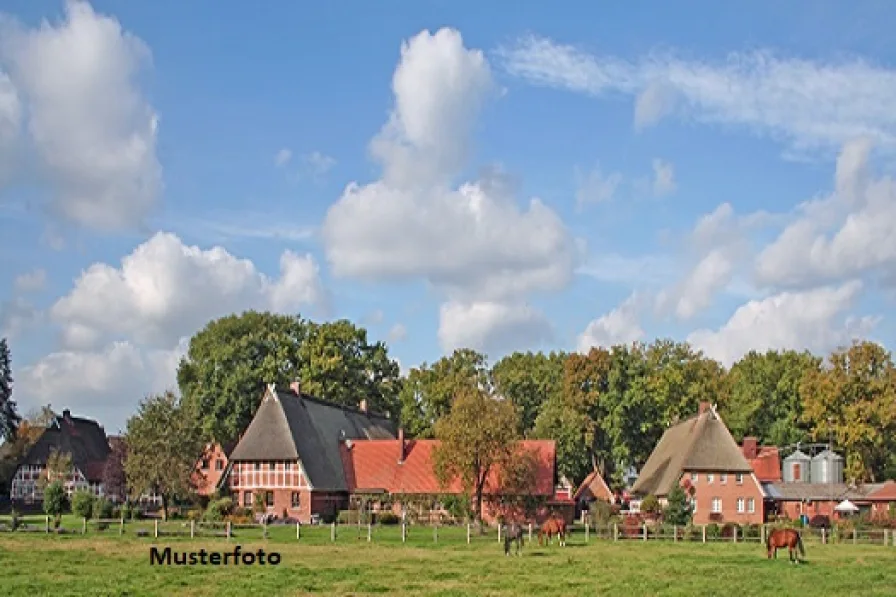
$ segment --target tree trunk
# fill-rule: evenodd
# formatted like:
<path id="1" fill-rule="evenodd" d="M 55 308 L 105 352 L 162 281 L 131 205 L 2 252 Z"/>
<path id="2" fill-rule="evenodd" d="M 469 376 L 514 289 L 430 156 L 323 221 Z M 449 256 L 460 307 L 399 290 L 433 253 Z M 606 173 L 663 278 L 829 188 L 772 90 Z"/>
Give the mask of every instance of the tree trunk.
<path id="1" fill-rule="evenodd" d="M 161 494 L 162 504 L 162 520 L 167 522 L 168 499 L 167 494 L 163 493 Z"/>

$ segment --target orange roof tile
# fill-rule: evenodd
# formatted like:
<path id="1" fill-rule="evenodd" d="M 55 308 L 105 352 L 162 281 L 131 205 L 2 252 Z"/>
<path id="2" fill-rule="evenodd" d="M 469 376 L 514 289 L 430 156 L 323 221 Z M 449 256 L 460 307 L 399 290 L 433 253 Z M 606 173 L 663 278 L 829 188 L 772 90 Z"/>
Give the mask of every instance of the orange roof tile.
<path id="1" fill-rule="evenodd" d="M 896 501 L 896 481 L 890 480 L 885 482 L 881 488 L 867 496 L 867 498 L 876 501 Z"/>
<path id="2" fill-rule="evenodd" d="M 405 459 L 399 464 L 400 440 L 358 440 L 350 442 L 350 447 L 343 443 L 340 448 L 349 491 L 381 490 L 395 494 L 436 494 L 444 492 L 435 476 L 433 465 L 433 448 L 439 444 L 438 440 L 425 440 L 411 439 L 405 441 Z M 554 492 L 555 443 L 549 440 L 526 440 L 521 442 L 521 448 L 537 452 L 538 469 L 535 494 L 539 495 L 552 496 Z M 492 472 L 487 483 L 486 493 L 490 493 L 488 486 L 495 487 L 498 473 Z M 461 493 L 460 481 L 455 481 L 447 489 L 449 493 Z"/>
<path id="3" fill-rule="evenodd" d="M 600 499 L 605 499 L 609 501 L 614 501 L 614 495 L 598 471 L 594 470 L 584 480 L 574 494 L 574 499 L 578 500 L 586 490 L 589 491 L 592 497 Z"/>
<path id="4" fill-rule="evenodd" d="M 781 482 L 782 478 L 778 446 L 762 446 L 757 448 L 757 453 L 756 457 L 752 459 L 748 459 L 752 469 L 757 478 L 761 482 Z M 740 448 L 745 451 L 743 446 Z"/>

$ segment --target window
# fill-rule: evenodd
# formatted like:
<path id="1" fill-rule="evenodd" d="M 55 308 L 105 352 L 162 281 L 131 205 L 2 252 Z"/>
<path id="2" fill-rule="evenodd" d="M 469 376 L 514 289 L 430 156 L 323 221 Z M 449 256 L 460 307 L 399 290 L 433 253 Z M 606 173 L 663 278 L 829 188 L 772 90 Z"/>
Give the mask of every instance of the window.
<path id="1" fill-rule="evenodd" d="M 207 458 L 203 458 L 201 462 L 201 469 L 204 470 L 208 470 L 209 466 L 209 462 Z"/>
<path id="2" fill-rule="evenodd" d="M 690 477 L 692 484 L 696 484 L 698 480 L 698 475 L 699 474 L 691 472 L 693 473 L 690 473 Z"/>
<path id="3" fill-rule="evenodd" d="M 737 485 L 742 485 L 743 483 L 743 474 L 738 472 L 735 476 L 735 480 Z"/>
<path id="4" fill-rule="evenodd" d="M 737 498 L 737 512 L 740 513 L 744 513 L 745 509 L 745 502 L 744 498 Z"/>
<path id="5" fill-rule="evenodd" d="M 268 464 L 268 468 L 270 471 L 274 471 L 275 469 L 275 463 L 273 462 L 269 462 Z"/>
<path id="6" fill-rule="evenodd" d="M 691 501 L 691 513 L 696 515 L 697 511 L 697 500 L 698 499 L 694 498 Z"/>
<path id="7" fill-rule="evenodd" d="M 254 470 L 256 471 L 260 471 L 261 469 L 261 463 L 259 462 L 255 462 L 254 465 Z"/>
<path id="8" fill-rule="evenodd" d="M 793 466 L 793 477 L 794 481 L 800 481 L 801 479 L 801 467 L 800 463 L 794 463 Z"/>
<path id="9" fill-rule="evenodd" d="M 218 471 L 222 471 L 224 467 L 224 463 L 222 459 L 217 459 L 215 462 L 215 470 Z"/>
<path id="10" fill-rule="evenodd" d="M 250 491 L 245 491 L 243 494 L 243 506 L 247 508 L 251 507 L 252 505 L 252 492 Z"/>
<path id="11" fill-rule="evenodd" d="M 286 471 L 290 471 L 291 469 L 291 463 L 289 462 L 285 462 L 284 465 L 284 470 Z"/>
<path id="12" fill-rule="evenodd" d="M 722 513 L 722 502 L 721 498 L 715 497 L 712 500 L 712 513 Z"/>
<path id="13" fill-rule="evenodd" d="M 298 492 L 292 492 L 291 497 L 291 508 L 296 509 L 300 508 L 300 493 Z"/>
<path id="14" fill-rule="evenodd" d="M 720 473 L 719 475 L 719 479 L 721 484 L 726 484 L 727 482 L 727 473 Z"/>
<path id="15" fill-rule="evenodd" d="M 265 494 L 265 502 L 266 506 L 270 507 L 273 506 L 274 502 L 274 495 L 272 491 L 266 491 Z"/>
<path id="16" fill-rule="evenodd" d="M 714 476 L 712 473 L 708 473 L 706 476 L 707 482 L 709 484 L 713 484 L 714 480 Z"/>
<path id="17" fill-rule="evenodd" d="M 754 513 L 755 511 L 755 502 L 754 498 L 748 498 L 747 503 L 747 509 L 749 513 Z"/>

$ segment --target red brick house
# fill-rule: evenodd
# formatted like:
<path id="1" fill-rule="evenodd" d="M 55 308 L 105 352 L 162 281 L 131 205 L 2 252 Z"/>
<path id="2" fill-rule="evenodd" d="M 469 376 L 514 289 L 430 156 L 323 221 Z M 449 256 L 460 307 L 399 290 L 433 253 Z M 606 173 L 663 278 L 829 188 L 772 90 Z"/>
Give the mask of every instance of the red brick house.
<path id="1" fill-rule="evenodd" d="M 341 440 L 390 439 L 396 436 L 395 423 L 386 417 L 362 409 L 353 409 L 329 403 L 302 393 L 299 385 L 295 383 L 288 389 L 268 386 L 254 417 L 230 455 L 224 483 L 233 494 L 235 503 L 243 507 L 252 508 L 258 495 L 262 496 L 267 514 L 309 522 L 313 515 L 332 516 L 348 505 L 348 489 L 340 451 Z"/>
<path id="2" fill-rule="evenodd" d="M 836 483 L 766 483 L 764 487 L 769 500 L 774 501 L 776 512 L 784 517 L 795 521 L 805 514 L 810 519 L 816 516 L 826 516 L 832 519 L 837 519 L 847 516 L 834 511 L 835 507 L 844 500 L 848 500 L 857 506 L 861 513 L 868 513 L 874 516 L 888 515 L 890 501 L 896 502 L 896 482 L 891 481 L 887 483 L 852 485 L 840 482 Z"/>
<path id="3" fill-rule="evenodd" d="M 236 445 L 236 441 L 225 446 L 218 443 L 210 443 L 206 445 L 196 464 L 192 479 L 193 486 L 200 496 L 209 497 L 215 494 L 221 485 L 226 475 L 229 462 L 229 455 Z"/>
<path id="4" fill-rule="evenodd" d="M 671 490 L 676 484 L 681 485 L 691 494 L 694 511 L 693 522 L 699 524 L 734 522 L 739 524 L 752 523 L 758 524 L 764 521 L 764 495 L 761 485 L 749 463 L 714 407 L 702 402 L 697 415 L 668 428 L 641 470 L 631 492 L 638 499 L 654 494 L 664 505 Z"/>
<path id="5" fill-rule="evenodd" d="M 448 515 L 438 498 L 446 494 L 462 494 L 461 482 L 455 480 L 449 487 L 441 488 L 435 475 L 433 464 L 433 449 L 440 444 L 438 440 L 416 439 L 405 439 L 401 429 L 397 439 L 358 441 L 347 440 L 340 446 L 348 489 L 351 494 L 368 496 L 371 511 L 388 509 L 399 515 L 408 508 L 408 502 L 416 503 L 420 508 L 419 514 L 438 517 Z M 571 521 L 573 513 L 573 502 L 569 493 L 569 488 L 555 482 L 555 443 L 551 440 L 526 440 L 521 442 L 520 449 L 534 454 L 536 464 L 536 482 L 532 496 L 542 499 L 544 505 L 535 512 L 535 520 L 541 520 L 553 511 Z M 484 492 L 483 519 L 487 522 L 493 522 L 499 514 L 520 519 L 526 518 L 525 513 L 501 505 L 498 494 L 500 471 L 496 470 L 489 475 Z"/>

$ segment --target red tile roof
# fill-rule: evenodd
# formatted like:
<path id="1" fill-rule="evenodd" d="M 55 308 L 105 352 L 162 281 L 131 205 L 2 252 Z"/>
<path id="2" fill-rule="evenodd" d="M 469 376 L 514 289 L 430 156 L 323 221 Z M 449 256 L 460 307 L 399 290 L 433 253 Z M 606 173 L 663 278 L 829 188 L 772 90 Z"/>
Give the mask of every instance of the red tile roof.
<path id="1" fill-rule="evenodd" d="M 612 502 L 614 501 L 614 495 L 598 471 L 592 471 L 584 480 L 577 490 L 574 495 L 574 499 L 578 500 L 587 490 L 592 498 L 603 499 Z"/>
<path id="2" fill-rule="evenodd" d="M 757 452 L 756 457 L 748 460 L 757 478 L 760 482 L 781 482 L 782 478 L 778 446 L 762 446 L 757 448 Z M 740 446 L 743 452 L 747 457 L 747 452 L 744 446 Z"/>
<path id="3" fill-rule="evenodd" d="M 867 496 L 868 499 L 876 501 L 896 501 L 896 481 L 890 480 L 885 482 L 881 488 Z"/>
<path id="4" fill-rule="evenodd" d="M 395 494 L 436 494 L 444 492 L 435 476 L 433 466 L 433 448 L 439 444 L 438 440 L 412 440 L 405 440 L 405 457 L 403 463 L 399 464 L 400 440 L 359 440 L 350 442 L 350 447 L 343 443 L 340 447 L 349 492 L 382 490 Z M 536 488 L 536 495 L 553 496 L 554 490 L 555 442 L 548 440 L 526 440 L 521 442 L 521 448 L 536 452 L 538 461 Z M 486 493 L 491 493 L 488 486 L 495 487 L 497 482 L 497 472 L 492 472 L 486 486 Z M 459 493 L 461 489 L 460 481 L 455 481 L 447 488 L 449 493 Z"/>

